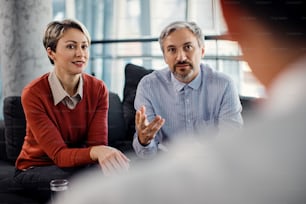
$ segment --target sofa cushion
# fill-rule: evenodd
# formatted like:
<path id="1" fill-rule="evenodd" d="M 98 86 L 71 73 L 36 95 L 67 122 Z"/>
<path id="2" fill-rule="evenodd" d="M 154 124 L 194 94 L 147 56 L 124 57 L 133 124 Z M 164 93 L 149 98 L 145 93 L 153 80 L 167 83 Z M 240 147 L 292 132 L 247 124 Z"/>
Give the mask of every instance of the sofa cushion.
<path id="1" fill-rule="evenodd" d="M 136 93 L 137 86 L 142 77 L 154 71 L 150 69 L 146 69 L 143 67 L 129 63 L 128 63 L 125 68 L 125 81 L 123 97 L 123 111 L 125 122 L 127 126 L 127 135 L 126 135 L 128 140 L 132 140 L 135 130 L 135 114 L 136 112 L 134 108 L 134 101 Z"/>
<path id="2" fill-rule="evenodd" d="M 18 156 L 20 152 L 24 139 L 25 135 L 26 125 L 24 112 L 21 103 L 21 97 L 19 96 L 9 96 L 4 99 L 3 110 L 4 108 L 4 117 L 5 129 L 6 151 L 8 160 L 12 161 L 14 162 Z"/>

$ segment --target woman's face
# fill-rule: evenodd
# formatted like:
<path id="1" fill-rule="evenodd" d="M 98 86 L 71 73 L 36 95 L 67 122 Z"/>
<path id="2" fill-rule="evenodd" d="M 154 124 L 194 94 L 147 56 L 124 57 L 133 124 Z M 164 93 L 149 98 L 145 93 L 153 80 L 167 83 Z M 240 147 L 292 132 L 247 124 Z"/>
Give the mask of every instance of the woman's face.
<path id="1" fill-rule="evenodd" d="M 57 44 L 55 52 L 48 48 L 47 51 L 49 56 L 54 62 L 54 66 L 58 74 L 73 75 L 79 74 L 83 72 L 87 64 L 89 56 L 89 43 L 85 35 L 79 30 L 74 28 L 69 28 L 71 29 L 66 30 L 63 35 L 59 40 Z"/>

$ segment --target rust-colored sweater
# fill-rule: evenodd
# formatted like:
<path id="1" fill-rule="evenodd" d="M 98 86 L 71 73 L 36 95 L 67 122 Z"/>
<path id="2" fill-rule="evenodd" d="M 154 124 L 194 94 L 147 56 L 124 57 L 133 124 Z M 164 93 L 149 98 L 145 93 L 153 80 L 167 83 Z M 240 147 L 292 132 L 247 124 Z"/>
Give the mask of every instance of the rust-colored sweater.
<path id="1" fill-rule="evenodd" d="M 84 73 L 82 74 L 83 80 L 83 97 L 72 111 L 62 103 L 54 105 L 53 98 L 48 80 L 48 73 L 33 81 L 24 88 L 22 95 L 22 103 L 26 118 L 27 124 L 25 137 L 21 152 L 16 161 L 16 168 L 22 170 L 34 166 L 56 165 L 60 167 L 74 167 L 93 163 L 89 154 L 91 146 L 98 145 L 107 145 L 107 135 L 108 91 L 105 85 L 102 81 Z"/>

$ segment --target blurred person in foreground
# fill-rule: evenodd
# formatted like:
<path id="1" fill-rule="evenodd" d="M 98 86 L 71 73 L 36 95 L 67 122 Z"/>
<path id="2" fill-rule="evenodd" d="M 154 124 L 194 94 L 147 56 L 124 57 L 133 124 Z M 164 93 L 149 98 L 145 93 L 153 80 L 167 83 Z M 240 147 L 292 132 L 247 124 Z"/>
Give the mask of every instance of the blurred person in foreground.
<path id="1" fill-rule="evenodd" d="M 187 137 L 188 134 L 193 134 L 213 129 L 217 131 L 221 130 L 225 127 L 231 127 L 235 130 L 243 125 L 241 114 L 242 109 L 237 91 L 233 80 L 228 76 L 223 73 L 214 70 L 206 64 L 200 63 L 205 53 L 204 36 L 199 26 L 193 22 L 178 21 L 168 24 L 162 31 L 159 38 L 160 47 L 163 53 L 164 59 L 168 66 L 161 70 L 157 70 L 143 77 L 138 85 L 134 104 L 136 109 L 135 122 L 136 131 L 133 141 L 133 147 L 138 157 L 145 158 L 153 158 L 161 150 L 167 149 L 169 143 L 178 138 L 178 136 Z"/>
<path id="2" fill-rule="evenodd" d="M 30 82 L 23 90 L 21 98 L 27 124 L 25 137 L 22 149 L 16 161 L 16 171 L 14 179 L 15 188 L 22 188 L 37 197 L 41 196 L 43 200 L 48 200 L 50 195 L 49 182 L 53 179 L 68 179 L 72 176 L 91 167 L 101 167 L 104 175 L 109 175 L 120 170 L 127 169 L 129 165 L 129 160 L 123 153 L 116 149 L 108 146 L 107 120 L 108 106 L 108 90 L 103 81 L 84 73 L 89 57 L 90 36 L 83 24 L 75 20 L 66 19 L 62 21 L 54 21 L 49 23 L 46 28 L 43 43 L 50 61 L 53 66 L 53 70 Z"/>
<path id="3" fill-rule="evenodd" d="M 94 191 L 81 193 L 88 185 L 84 184 L 82 178 L 72 186 L 71 192 L 63 196 L 58 203 L 109 203 L 138 203 L 181 203 L 272 204 L 296 204 L 306 203 L 306 127 L 305 123 L 306 119 L 306 79 L 306 28 L 305 21 L 306 7 L 304 1 L 234 1 L 221 0 L 222 9 L 231 37 L 240 44 L 245 59 L 249 64 L 254 74 L 267 88 L 268 97 L 260 112 L 245 126 L 240 134 L 230 135 L 212 140 L 204 140 L 200 142 L 191 141 L 177 144 L 176 151 L 168 154 L 131 172 L 129 176 L 125 175 L 98 182 L 98 177 L 91 178 Z"/>

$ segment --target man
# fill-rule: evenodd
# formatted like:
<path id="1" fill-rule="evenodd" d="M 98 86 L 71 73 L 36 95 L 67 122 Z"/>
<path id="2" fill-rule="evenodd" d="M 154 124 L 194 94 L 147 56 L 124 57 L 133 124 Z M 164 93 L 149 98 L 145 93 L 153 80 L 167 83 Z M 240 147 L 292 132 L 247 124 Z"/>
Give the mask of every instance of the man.
<path id="1" fill-rule="evenodd" d="M 131 175 L 112 178 L 106 181 L 97 182 L 97 177 L 93 178 L 98 192 L 104 192 L 101 196 L 96 192 L 86 195 L 82 195 L 84 200 L 76 203 L 116 203 L 220 203 L 276 204 L 291 203 L 306 203 L 306 123 L 306 94 L 305 90 L 306 84 L 306 44 L 305 35 L 306 31 L 305 20 L 306 7 L 304 1 L 232 1 L 222 0 L 222 9 L 232 38 L 240 44 L 245 58 L 256 76 L 267 88 L 268 100 L 259 116 L 255 117 L 253 123 L 249 122 L 239 135 L 227 135 L 227 137 L 219 137 L 214 140 L 204 140 L 203 143 L 186 142 L 176 146 L 176 150 L 132 172 Z"/>
<path id="2" fill-rule="evenodd" d="M 135 118 L 135 123 L 136 131 L 133 142 L 133 146 L 137 155 L 142 158 L 150 158 L 156 155 L 159 149 L 163 149 L 166 145 L 179 135 L 184 136 L 189 133 L 194 133 L 215 127 L 219 129 L 225 126 L 230 126 L 239 127 L 242 125 L 241 106 L 235 86 L 232 80 L 223 74 L 212 70 L 208 65 L 201 64 L 201 59 L 204 55 L 205 51 L 204 44 L 204 37 L 200 28 L 194 22 L 182 22 L 174 22 L 164 28 L 159 39 L 160 46 L 164 56 L 165 61 L 169 67 L 159 71 L 156 71 L 144 77 L 139 83 L 135 99 L 135 109 L 137 110 Z"/>

